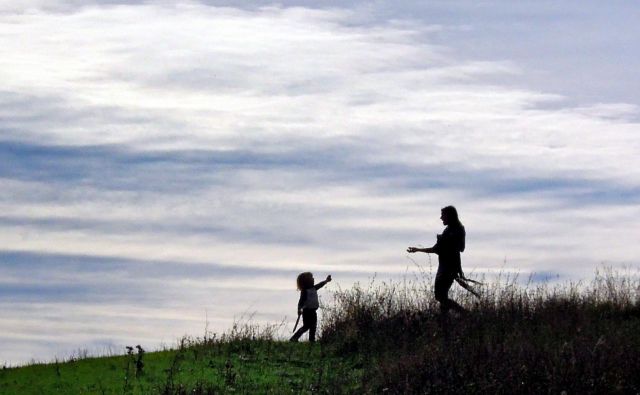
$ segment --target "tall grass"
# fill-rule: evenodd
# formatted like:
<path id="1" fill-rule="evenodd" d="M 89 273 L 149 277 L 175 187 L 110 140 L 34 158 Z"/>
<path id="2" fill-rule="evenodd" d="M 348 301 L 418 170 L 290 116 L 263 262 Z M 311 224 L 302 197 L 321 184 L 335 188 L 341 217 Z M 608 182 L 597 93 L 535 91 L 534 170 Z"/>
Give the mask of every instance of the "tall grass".
<path id="1" fill-rule="evenodd" d="M 547 284 L 521 283 L 517 276 L 501 275 L 480 289 L 481 297 L 477 298 L 455 285 L 449 295 L 469 311 L 465 314 L 441 315 L 432 290 L 432 279 L 429 274 L 400 282 L 372 283 L 365 287 L 356 284 L 352 289 L 336 291 L 333 304 L 324 315 L 322 342 L 337 353 L 362 355 L 364 367 L 363 392 L 470 394 L 475 393 L 507 394 L 576 393 L 640 393 L 640 282 L 637 277 L 619 274 L 607 269 L 598 272 L 590 284 L 574 283 L 552 286 Z"/>

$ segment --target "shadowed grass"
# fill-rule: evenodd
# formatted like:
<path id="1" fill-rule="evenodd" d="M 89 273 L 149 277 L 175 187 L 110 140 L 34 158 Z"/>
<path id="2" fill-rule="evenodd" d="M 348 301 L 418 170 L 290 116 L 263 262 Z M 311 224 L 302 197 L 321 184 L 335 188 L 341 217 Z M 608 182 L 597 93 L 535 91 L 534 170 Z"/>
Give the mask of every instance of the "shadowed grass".
<path id="1" fill-rule="evenodd" d="M 361 355 L 364 359 L 363 392 L 470 394 L 475 393 L 497 394 L 584 393 L 640 393 L 640 283 L 637 277 L 623 276 L 606 270 L 597 274 L 592 284 L 571 283 L 557 286 L 524 284 L 519 286 L 517 276 L 500 276 L 488 286 L 481 287 L 481 298 L 476 298 L 460 288 L 454 289 L 452 297 L 469 310 L 466 314 L 441 317 L 431 289 L 430 276 L 400 283 L 384 283 L 363 288 L 357 285 L 350 290 L 336 292 L 334 305 L 325 316 L 322 341 L 336 353 Z"/>

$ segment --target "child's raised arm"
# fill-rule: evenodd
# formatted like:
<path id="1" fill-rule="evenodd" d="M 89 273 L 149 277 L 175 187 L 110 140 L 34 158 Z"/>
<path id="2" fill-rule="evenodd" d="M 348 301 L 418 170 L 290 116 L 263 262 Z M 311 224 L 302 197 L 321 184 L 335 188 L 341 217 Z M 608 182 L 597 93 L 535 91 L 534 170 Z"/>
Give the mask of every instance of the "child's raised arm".
<path id="1" fill-rule="evenodd" d="M 327 283 L 332 281 L 332 279 L 331 275 L 328 275 L 326 279 L 326 280 L 314 285 L 314 288 L 317 290 L 321 288 L 327 284 Z"/>

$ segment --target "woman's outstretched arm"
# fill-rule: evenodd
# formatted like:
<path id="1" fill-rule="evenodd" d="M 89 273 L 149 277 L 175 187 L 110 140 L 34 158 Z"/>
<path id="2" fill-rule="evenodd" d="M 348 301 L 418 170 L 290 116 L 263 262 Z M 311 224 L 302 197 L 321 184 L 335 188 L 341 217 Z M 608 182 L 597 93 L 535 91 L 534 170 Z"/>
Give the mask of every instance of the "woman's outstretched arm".
<path id="1" fill-rule="evenodd" d="M 420 252 L 429 253 L 435 253 L 434 247 L 427 248 L 409 247 L 408 246 L 407 252 L 410 253 Z"/>

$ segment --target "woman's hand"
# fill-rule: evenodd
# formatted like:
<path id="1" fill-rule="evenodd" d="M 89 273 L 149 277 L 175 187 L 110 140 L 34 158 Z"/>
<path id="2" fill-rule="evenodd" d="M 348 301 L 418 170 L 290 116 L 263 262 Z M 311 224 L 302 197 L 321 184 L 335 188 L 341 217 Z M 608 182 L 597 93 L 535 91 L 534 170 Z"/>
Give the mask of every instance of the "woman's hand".
<path id="1" fill-rule="evenodd" d="M 328 275 L 326 279 L 326 282 L 331 282 L 332 280 L 332 279 L 331 275 Z"/>
<path id="2" fill-rule="evenodd" d="M 419 249 L 415 247 L 408 247 L 407 250 L 408 253 L 414 253 L 418 251 Z"/>

